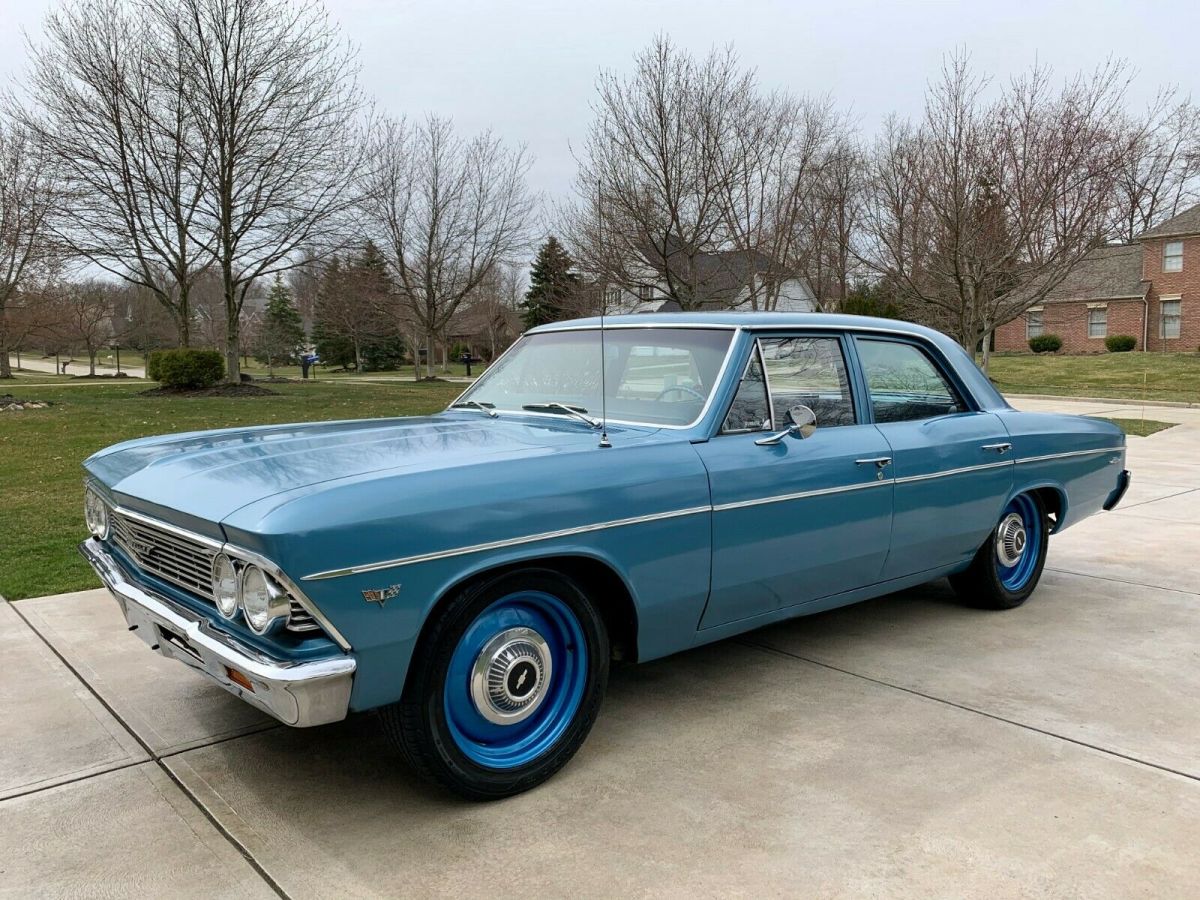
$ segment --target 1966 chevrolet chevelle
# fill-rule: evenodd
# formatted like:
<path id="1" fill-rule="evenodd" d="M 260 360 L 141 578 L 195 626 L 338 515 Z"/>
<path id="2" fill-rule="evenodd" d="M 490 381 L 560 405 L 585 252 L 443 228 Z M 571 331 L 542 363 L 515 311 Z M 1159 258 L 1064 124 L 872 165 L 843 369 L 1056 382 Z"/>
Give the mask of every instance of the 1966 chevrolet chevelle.
<path id="1" fill-rule="evenodd" d="M 611 659 L 648 660 L 778 621 L 849 604 L 947 575 L 966 603 L 996 609 L 1017 607 L 1034 591 L 1046 558 L 1049 535 L 1119 501 L 1128 484 L 1123 434 L 1110 422 L 1016 411 L 1006 403 L 956 343 L 933 331 L 904 323 L 855 317 L 755 313 L 618 317 L 562 323 L 531 330 L 446 411 L 426 417 L 232 429 L 135 440 L 99 452 L 87 460 L 86 518 L 93 537 L 80 546 L 143 641 L 288 724 L 310 727 L 373 708 L 414 768 L 470 798 L 501 798 L 550 778 L 575 753 L 597 717 Z"/>

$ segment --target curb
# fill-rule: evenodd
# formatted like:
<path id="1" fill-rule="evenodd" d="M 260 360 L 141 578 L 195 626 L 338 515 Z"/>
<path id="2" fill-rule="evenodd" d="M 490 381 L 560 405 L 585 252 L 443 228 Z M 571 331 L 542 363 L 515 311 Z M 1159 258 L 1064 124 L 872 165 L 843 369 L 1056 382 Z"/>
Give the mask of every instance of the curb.
<path id="1" fill-rule="evenodd" d="M 1153 406 L 1169 408 L 1200 408 L 1200 403 L 1194 403 L 1183 401 L 1171 401 L 1149 400 L 1130 398 L 1108 398 L 1085 396 L 1051 395 L 1045 394 L 1024 394 L 1001 392 L 1005 398 L 1037 400 L 1105 403 L 1126 406 Z"/>

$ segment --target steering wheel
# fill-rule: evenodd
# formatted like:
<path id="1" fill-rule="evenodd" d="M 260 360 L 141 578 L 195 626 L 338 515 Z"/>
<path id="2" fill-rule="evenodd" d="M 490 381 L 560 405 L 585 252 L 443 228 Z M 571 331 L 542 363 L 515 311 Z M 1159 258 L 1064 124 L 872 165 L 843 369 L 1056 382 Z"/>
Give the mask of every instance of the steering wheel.
<path id="1" fill-rule="evenodd" d="M 668 387 L 661 391 L 656 398 L 656 402 L 661 400 L 667 395 L 674 392 L 682 392 L 690 394 L 702 403 L 706 400 L 705 395 L 689 387 L 681 385 Z"/>

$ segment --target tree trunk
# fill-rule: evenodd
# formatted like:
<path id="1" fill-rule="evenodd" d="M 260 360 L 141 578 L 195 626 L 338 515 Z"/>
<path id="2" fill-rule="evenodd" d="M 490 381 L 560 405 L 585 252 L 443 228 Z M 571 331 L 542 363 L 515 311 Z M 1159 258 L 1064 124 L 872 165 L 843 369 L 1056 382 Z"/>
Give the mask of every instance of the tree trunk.
<path id="1" fill-rule="evenodd" d="M 226 323 L 227 329 L 225 354 L 227 371 L 226 382 L 236 384 L 240 382 L 241 369 L 240 362 L 240 320 L 238 304 L 236 300 L 231 268 L 228 264 L 223 266 L 224 296 L 226 311 Z"/>
<path id="2" fill-rule="evenodd" d="M 989 326 L 983 335 L 980 368 L 985 375 L 988 375 L 990 362 L 992 329 Z"/>
<path id="3" fill-rule="evenodd" d="M 7 313 L 6 308 L 0 306 L 0 378 L 7 379 L 13 377 L 9 358 L 8 333 L 6 317 Z"/>
<path id="4" fill-rule="evenodd" d="M 355 367 L 355 372 L 361 374 L 362 372 L 362 359 L 359 340 L 356 336 L 353 340 L 354 347 Z"/>
<path id="5" fill-rule="evenodd" d="M 190 304 L 189 293 L 186 288 L 181 287 L 178 311 L 179 338 L 181 347 L 187 349 L 190 345 Z"/>
<path id="6" fill-rule="evenodd" d="M 436 335 L 432 328 L 427 331 L 425 338 L 425 345 L 426 349 L 425 378 L 433 378 L 435 374 L 435 357 L 437 344 Z"/>
<path id="7" fill-rule="evenodd" d="M 89 375 L 93 377 L 96 375 L 96 363 L 97 351 L 91 348 L 88 348 L 89 364 Z"/>

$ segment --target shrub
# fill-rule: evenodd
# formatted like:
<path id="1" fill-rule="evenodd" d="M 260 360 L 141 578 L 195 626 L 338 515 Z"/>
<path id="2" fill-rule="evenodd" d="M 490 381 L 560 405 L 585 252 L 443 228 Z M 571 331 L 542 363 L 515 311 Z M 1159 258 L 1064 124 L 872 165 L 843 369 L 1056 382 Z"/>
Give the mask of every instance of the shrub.
<path id="1" fill-rule="evenodd" d="M 1105 338 L 1105 345 L 1108 351 L 1113 353 L 1126 352 L 1134 350 L 1137 344 L 1136 337 L 1129 335 L 1114 335 Z"/>
<path id="2" fill-rule="evenodd" d="M 205 388 L 217 383 L 224 377 L 224 358 L 218 350 L 178 349 L 155 351 L 147 359 L 147 374 L 150 379 L 160 382 L 163 386 L 182 388 Z"/>
<path id="3" fill-rule="evenodd" d="M 1029 339 L 1028 343 L 1031 350 L 1035 353 L 1057 352 L 1062 346 L 1062 341 L 1059 336 L 1052 334 L 1044 334 Z"/>

